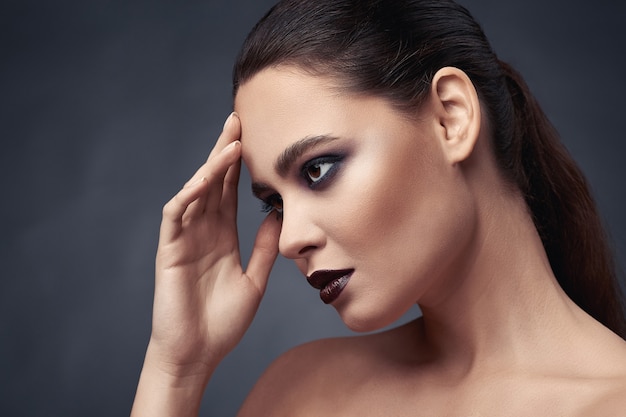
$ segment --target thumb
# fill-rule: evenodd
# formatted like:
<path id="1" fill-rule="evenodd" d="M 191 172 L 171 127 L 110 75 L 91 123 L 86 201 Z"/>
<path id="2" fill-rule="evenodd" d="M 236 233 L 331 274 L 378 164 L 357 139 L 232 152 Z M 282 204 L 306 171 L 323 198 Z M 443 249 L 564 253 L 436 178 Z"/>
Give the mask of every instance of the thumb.
<path id="1" fill-rule="evenodd" d="M 258 289 L 260 294 L 264 293 L 271 270 L 278 254 L 278 244 L 282 222 L 276 218 L 275 213 L 271 212 L 264 220 L 258 230 L 249 263 L 245 273 Z"/>

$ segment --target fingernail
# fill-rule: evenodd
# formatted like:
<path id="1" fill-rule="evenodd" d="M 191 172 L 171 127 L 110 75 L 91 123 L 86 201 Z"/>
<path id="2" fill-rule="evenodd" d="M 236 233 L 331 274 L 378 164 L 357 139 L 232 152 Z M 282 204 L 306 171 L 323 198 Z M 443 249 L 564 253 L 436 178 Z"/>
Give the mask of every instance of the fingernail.
<path id="1" fill-rule="evenodd" d="M 206 176 L 205 178 L 204 176 L 190 184 L 189 187 L 194 187 L 200 184 L 205 181 L 207 181 Z"/>
<path id="2" fill-rule="evenodd" d="M 233 111 L 228 117 L 225 122 L 223 128 L 223 130 L 225 130 L 232 120 L 234 116 L 233 117 L 234 113 Z"/>
<path id="3" fill-rule="evenodd" d="M 224 148 L 222 152 L 227 152 L 231 150 L 240 144 L 241 143 L 237 140 L 232 142 Z"/>

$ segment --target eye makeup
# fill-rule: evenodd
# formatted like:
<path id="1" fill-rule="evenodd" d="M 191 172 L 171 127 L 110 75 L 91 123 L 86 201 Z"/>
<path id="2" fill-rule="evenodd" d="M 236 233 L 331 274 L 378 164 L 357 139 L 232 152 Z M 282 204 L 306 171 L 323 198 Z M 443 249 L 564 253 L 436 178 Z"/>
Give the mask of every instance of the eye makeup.
<path id="1" fill-rule="evenodd" d="M 300 174 L 304 179 L 309 187 L 309 188 L 314 189 L 321 187 L 334 177 L 340 167 L 344 157 L 343 155 L 326 155 L 314 158 L 304 163 L 301 169 Z M 318 178 L 313 178 L 314 176 L 318 176 Z"/>
<path id="2" fill-rule="evenodd" d="M 310 190 L 320 190 L 328 186 L 339 170 L 346 157 L 345 153 L 340 153 L 323 154 L 307 160 L 301 166 L 299 170 L 292 174 L 297 176 L 299 182 L 303 181 Z M 283 208 L 283 201 L 281 195 L 273 191 L 267 184 L 255 183 L 253 186 L 253 192 L 257 198 L 261 199 L 261 212 L 268 213 L 274 210 L 281 215 Z"/>
<path id="3" fill-rule="evenodd" d="M 261 206 L 261 212 L 268 213 L 275 209 L 278 213 L 282 213 L 283 209 L 283 204 L 282 199 L 279 194 L 273 194 L 268 197 L 262 199 Z"/>

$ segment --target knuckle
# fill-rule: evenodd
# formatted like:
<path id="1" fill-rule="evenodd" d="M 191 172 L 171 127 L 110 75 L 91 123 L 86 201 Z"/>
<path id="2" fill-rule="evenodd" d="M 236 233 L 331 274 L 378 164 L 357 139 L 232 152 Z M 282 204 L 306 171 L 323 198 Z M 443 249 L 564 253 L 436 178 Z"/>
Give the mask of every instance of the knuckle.
<path id="1" fill-rule="evenodd" d="M 174 217 L 175 217 L 179 210 L 178 208 L 179 204 L 176 200 L 178 199 L 178 195 L 177 195 L 165 204 L 162 209 L 162 214 L 164 218 L 166 218 L 170 219 Z"/>

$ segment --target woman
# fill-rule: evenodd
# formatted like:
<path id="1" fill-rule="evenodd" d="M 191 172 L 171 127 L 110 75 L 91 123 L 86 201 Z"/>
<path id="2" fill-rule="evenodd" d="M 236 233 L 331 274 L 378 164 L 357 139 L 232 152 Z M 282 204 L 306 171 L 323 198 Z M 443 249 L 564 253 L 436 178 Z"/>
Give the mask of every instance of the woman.
<path id="1" fill-rule="evenodd" d="M 234 348 L 253 319 L 277 253 L 293 259 L 324 302 L 333 306 L 350 329 L 369 332 L 390 324 L 417 302 L 424 316 L 399 328 L 364 336 L 317 341 L 296 348 L 281 356 L 263 375 L 240 410 L 240 415 L 395 415 L 508 415 L 619 416 L 626 410 L 626 328 L 619 289 L 598 216 L 584 180 L 518 74 L 494 55 L 481 30 L 465 9 L 450 1 L 385 1 L 289 0 L 280 2 L 255 27 L 245 43 L 234 69 L 235 114 L 230 116 L 206 164 L 164 208 L 157 265 L 153 328 L 132 415 L 196 415 L 205 386 L 220 361 Z M 250 168 L 254 192 L 270 213 L 260 227 L 246 272 L 241 268 L 235 220 L 240 159 Z"/>

